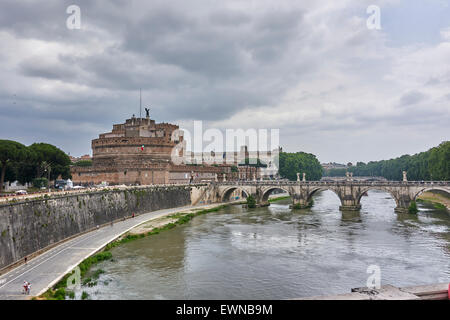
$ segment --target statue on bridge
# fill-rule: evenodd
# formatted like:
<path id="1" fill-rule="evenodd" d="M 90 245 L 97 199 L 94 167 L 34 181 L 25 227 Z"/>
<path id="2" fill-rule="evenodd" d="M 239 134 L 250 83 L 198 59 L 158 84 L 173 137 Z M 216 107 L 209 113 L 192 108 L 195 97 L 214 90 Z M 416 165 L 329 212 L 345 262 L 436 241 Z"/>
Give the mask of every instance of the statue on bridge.
<path id="1" fill-rule="evenodd" d="M 429 190 L 439 190 L 450 193 L 450 182 L 446 181 L 433 181 L 429 182 L 417 181 L 407 181 L 406 170 L 403 173 L 403 181 L 393 181 L 381 180 L 381 181 L 353 179 L 353 172 L 346 172 L 346 180 L 326 181 L 306 181 L 306 173 L 302 173 L 304 179 L 300 181 L 300 173 L 297 173 L 297 181 L 277 180 L 265 180 L 260 183 L 251 183 L 251 176 L 246 182 L 240 181 L 233 186 L 233 183 L 215 184 L 218 189 L 218 194 L 220 199 L 225 199 L 231 194 L 230 190 L 242 189 L 248 194 L 255 194 L 257 203 L 262 206 L 269 205 L 269 195 L 275 189 L 282 189 L 289 193 L 292 197 L 293 207 L 297 209 L 307 208 L 312 205 L 312 197 L 318 190 L 332 190 L 339 198 L 341 203 L 340 210 L 345 211 L 361 210 L 361 199 L 369 190 L 374 189 L 382 190 L 389 193 L 396 202 L 395 212 L 402 213 L 406 213 L 411 212 L 410 207 L 413 202 L 420 194 Z M 226 177 L 223 173 L 223 181 L 226 182 Z"/>
<path id="2" fill-rule="evenodd" d="M 348 181 L 352 181 L 353 179 L 353 172 L 348 172 L 347 170 L 346 175 L 346 180 Z"/>

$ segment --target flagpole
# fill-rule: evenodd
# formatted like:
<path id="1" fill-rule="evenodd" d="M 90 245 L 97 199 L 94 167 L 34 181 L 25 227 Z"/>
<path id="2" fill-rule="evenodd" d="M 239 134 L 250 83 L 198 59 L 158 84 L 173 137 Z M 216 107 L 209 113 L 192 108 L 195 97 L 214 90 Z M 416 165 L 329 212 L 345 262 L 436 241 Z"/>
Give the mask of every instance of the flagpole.
<path id="1" fill-rule="evenodd" d="M 142 104 L 141 91 L 141 87 L 140 89 L 140 120 L 142 117 L 142 113 L 141 111 L 142 107 L 141 109 Z"/>

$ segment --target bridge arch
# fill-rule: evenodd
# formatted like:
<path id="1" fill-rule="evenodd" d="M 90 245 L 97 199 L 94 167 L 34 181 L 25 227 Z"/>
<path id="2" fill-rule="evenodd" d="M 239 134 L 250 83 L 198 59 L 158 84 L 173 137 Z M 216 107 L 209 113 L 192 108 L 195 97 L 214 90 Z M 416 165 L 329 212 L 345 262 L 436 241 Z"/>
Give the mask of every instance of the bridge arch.
<path id="1" fill-rule="evenodd" d="M 318 187 L 310 190 L 307 196 L 307 203 L 311 203 L 312 197 L 319 191 L 325 191 L 329 190 L 336 194 L 336 195 L 341 202 L 342 202 L 341 196 L 339 193 L 335 188 L 331 187 L 324 186 L 322 187 Z"/>
<path id="2" fill-rule="evenodd" d="M 261 199 L 263 203 L 264 203 L 268 202 L 271 192 L 275 190 L 280 189 L 284 191 L 290 195 L 288 196 L 292 196 L 292 192 L 290 192 L 289 188 L 282 186 L 271 186 L 273 187 L 268 187 L 264 189 L 260 190 L 262 191 Z"/>
<path id="3" fill-rule="evenodd" d="M 359 205 L 363 195 L 367 193 L 368 191 L 373 190 L 377 190 L 385 192 L 390 194 L 390 195 L 395 202 L 397 207 L 398 205 L 399 207 L 399 201 L 396 194 L 391 190 L 388 188 L 381 186 L 372 186 L 364 188 L 363 188 L 357 198 L 357 204 Z"/>
<path id="4" fill-rule="evenodd" d="M 225 190 L 223 192 L 221 196 L 221 202 L 228 202 L 230 201 L 230 197 L 233 192 L 237 190 L 241 190 L 240 191 L 245 193 L 247 197 L 251 194 L 245 188 L 241 187 L 233 187 L 235 186 L 228 188 Z"/>
<path id="5" fill-rule="evenodd" d="M 416 192 L 413 198 L 414 202 L 422 193 L 429 191 L 441 191 L 445 192 L 450 195 L 450 188 L 435 186 L 427 186 L 420 190 L 421 191 Z"/>

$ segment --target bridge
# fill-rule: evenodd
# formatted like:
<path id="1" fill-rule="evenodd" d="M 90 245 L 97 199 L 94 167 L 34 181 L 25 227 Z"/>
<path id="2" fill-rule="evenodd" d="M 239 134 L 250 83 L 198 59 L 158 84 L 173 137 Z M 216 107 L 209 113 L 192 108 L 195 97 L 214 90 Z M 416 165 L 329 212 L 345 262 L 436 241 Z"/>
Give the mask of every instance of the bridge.
<path id="1" fill-rule="evenodd" d="M 361 207 L 360 201 L 362 196 L 369 190 L 381 190 L 390 193 L 396 204 L 395 211 L 399 213 L 408 212 L 411 202 L 415 201 L 419 195 L 426 191 L 439 190 L 450 194 L 450 182 L 446 181 L 357 181 L 352 179 L 342 181 L 298 181 L 294 182 L 288 181 L 231 181 L 217 182 L 213 184 L 216 197 L 218 201 L 226 202 L 230 201 L 230 197 L 234 191 L 239 190 L 247 196 L 252 195 L 256 200 L 258 206 L 269 206 L 269 196 L 274 190 L 280 189 L 291 195 L 293 208 L 309 208 L 312 204 L 312 197 L 316 192 L 326 190 L 331 190 L 337 195 L 341 202 L 340 210 L 344 211 L 351 210 L 359 210 Z"/>

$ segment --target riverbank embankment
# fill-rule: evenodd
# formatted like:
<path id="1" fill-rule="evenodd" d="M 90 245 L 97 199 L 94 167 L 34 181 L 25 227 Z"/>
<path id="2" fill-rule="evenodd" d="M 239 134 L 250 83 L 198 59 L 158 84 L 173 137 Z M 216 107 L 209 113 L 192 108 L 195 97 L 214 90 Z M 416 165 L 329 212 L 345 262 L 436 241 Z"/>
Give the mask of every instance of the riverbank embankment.
<path id="1" fill-rule="evenodd" d="M 129 229 L 104 244 L 89 255 L 85 256 L 83 261 L 74 266 L 71 270 L 77 266 L 80 271 L 80 279 L 83 285 L 92 286 L 96 286 L 96 280 L 101 273 L 101 269 L 90 273 L 90 269 L 100 262 L 107 260 L 111 260 L 113 256 L 110 251 L 112 248 L 131 241 L 158 234 L 163 231 L 171 229 L 177 226 L 188 222 L 196 216 L 219 210 L 230 204 L 212 204 L 210 205 L 204 205 L 200 207 L 190 207 L 182 208 L 152 217 Z M 60 277 L 41 294 L 35 299 L 58 300 L 63 300 L 67 298 L 74 298 L 74 292 L 67 289 L 67 281 L 73 274 L 73 270 Z M 81 297 L 89 298 L 84 293 Z"/>
<path id="2" fill-rule="evenodd" d="M 121 189 L 115 188 L 89 192 L 58 195 L 47 197 L 19 200 L 0 203 L 0 274 L 4 273 L 21 264 L 25 257 L 32 258 L 64 242 L 84 233 L 89 232 L 115 221 L 120 221 L 131 216 L 164 209 L 188 206 L 192 205 L 195 186 L 180 185 L 172 186 L 150 186 Z"/>
<path id="3" fill-rule="evenodd" d="M 450 212 L 450 196 L 444 192 L 430 191 L 429 192 L 425 192 L 418 197 L 418 201 L 421 202 L 426 202 L 431 204 L 437 209 L 448 209 L 446 210 Z"/>
<path id="4" fill-rule="evenodd" d="M 384 285 L 379 288 L 353 288 L 350 293 L 335 295 L 310 297 L 295 299 L 291 300 L 449 300 L 449 295 L 448 291 L 449 287 L 449 283 L 440 283 L 438 284 L 424 285 L 399 288 L 391 285 Z"/>

